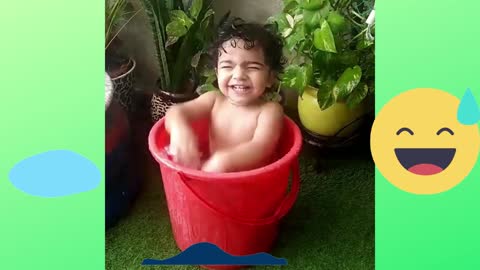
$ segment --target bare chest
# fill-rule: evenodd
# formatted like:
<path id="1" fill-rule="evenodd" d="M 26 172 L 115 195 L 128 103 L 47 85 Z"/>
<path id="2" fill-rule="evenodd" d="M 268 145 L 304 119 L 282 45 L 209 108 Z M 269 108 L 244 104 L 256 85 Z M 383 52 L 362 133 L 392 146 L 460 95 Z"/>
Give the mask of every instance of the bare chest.
<path id="1" fill-rule="evenodd" d="M 249 110 L 235 109 L 222 107 L 215 111 L 211 118 L 210 133 L 210 143 L 213 151 L 223 148 L 231 147 L 248 141 L 252 139 L 256 129 L 259 112 L 255 110 Z"/>

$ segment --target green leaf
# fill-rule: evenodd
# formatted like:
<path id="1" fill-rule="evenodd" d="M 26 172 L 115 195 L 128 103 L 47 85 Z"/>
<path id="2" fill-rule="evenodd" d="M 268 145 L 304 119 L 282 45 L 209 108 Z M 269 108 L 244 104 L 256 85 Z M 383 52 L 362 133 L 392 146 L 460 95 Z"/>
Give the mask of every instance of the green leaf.
<path id="1" fill-rule="evenodd" d="M 303 9 L 303 17 L 305 24 L 306 25 L 308 29 L 314 29 L 320 27 L 321 24 L 320 24 L 322 17 L 320 12 L 316 11 L 312 11 L 305 9 Z"/>
<path id="2" fill-rule="evenodd" d="M 166 30 L 168 38 L 167 42 L 165 46 L 168 47 L 173 44 L 181 37 L 185 35 L 188 31 L 186 27 L 179 21 L 173 21 L 166 25 Z"/>
<path id="3" fill-rule="evenodd" d="M 155 1 L 159 4 L 159 8 L 161 9 L 163 8 L 167 10 L 173 10 L 176 6 L 177 3 L 174 3 L 177 1 L 173 0 L 166 0 L 158 1 L 159 0 Z"/>
<path id="4" fill-rule="evenodd" d="M 374 42 L 367 39 L 366 38 L 365 36 L 361 36 L 363 37 L 357 42 L 356 47 L 357 50 L 361 50 L 369 47 L 374 44 Z"/>
<path id="5" fill-rule="evenodd" d="M 193 2 L 189 10 L 189 12 L 192 18 L 197 19 L 198 16 L 201 10 L 203 5 L 203 1 L 201 0 L 193 0 Z"/>
<path id="6" fill-rule="evenodd" d="M 292 32 L 293 32 L 293 28 L 286 28 L 282 33 L 282 37 L 285 38 L 289 37 Z"/>
<path id="7" fill-rule="evenodd" d="M 302 22 L 299 22 L 296 26 L 291 35 L 285 39 L 285 45 L 288 50 L 293 50 L 297 44 L 305 39 L 305 34 L 304 27 Z"/>
<path id="8" fill-rule="evenodd" d="M 206 82 L 207 83 L 212 84 L 217 79 L 215 75 L 215 74 L 212 76 L 208 76 Z"/>
<path id="9" fill-rule="evenodd" d="M 202 22 L 206 20 L 211 16 L 215 14 L 214 10 L 210 9 L 204 14 L 202 21 Z"/>
<path id="10" fill-rule="evenodd" d="M 124 0 L 118 0 L 113 2 L 109 0 L 106 4 L 105 13 L 105 28 L 106 48 L 112 40 L 120 30 L 119 24 L 123 21 L 125 14 L 125 8 L 128 3 Z"/>
<path id="11" fill-rule="evenodd" d="M 332 7 L 330 3 L 330 0 L 329 2 L 328 0 L 324 2 L 322 6 L 317 12 L 319 12 L 322 18 L 323 18 L 327 17 L 329 13 L 332 9 Z"/>
<path id="12" fill-rule="evenodd" d="M 174 44 L 178 41 L 179 37 L 173 36 L 169 36 L 167 39 L 167 40 L 165 44 L 165 49 L 166 47 L 168 52 L 169 49 L 167 48 Z"/>
<path id="13" fill-rule="evenodd" d="M 360 83 L 352 92 L 348 97 L 346 101 L 347 106 L 351 109 L 353 109 L 363 101 L 367 95 L 369 91 L 369 89 L 368 85 L 364 83 Z"/>
<path id="14" fill-rule="evenodd" d="M 180 10 L 172 10 L 171 12 L 170 10 L 171 22 L 175 22 L 179 23 L 188 29 L 192 26 L 194 22 L 186 15 L 184 11 Z"/>
<path id="15" fill-rule="evenodd" d="M 301 81 L 297 81 L 297 77 L 301 76 L 302 72 L 302 68 L 300 66 L 296 65 L 291 65 L 286 67 L 285 71 L 282 76 L 281 79 L 283 85 L 289 88 L 293 88 L 299 92 L 302 87 L 305 87 L 304 85 L 302 86 Z"/>
<path id="16" fill-rule="evenodd" d="M 292 0 L 288 1 L 288 3 L 284 3 L 283 13 L 290 13 L 290 11 L 291 11 L 298 7 L 299 4 L 298 3 L 296 0 Z"/>
<path id="17" fill-rule="evenodd" d="M 357 51 L 349 51 L 342 53 L 338 58 L 340 63 L 345 66 L 352 66 L 356 65 L 359 61 L 359 58 L 356 52 Z"/>
<path id="18" fill-rule="evenodd" d="M 313 58 L 312 52 L 313 54 L 315 50 L 312 50 L 313 46 L 313 41 L 311 37 L 311 35 L 306 35 L 304 36 L 306 37 L 299 42 L 298 51 L 295 53 L 303 54 L 310 59 L 311 58 Z"/>
<path id="19" fill-rule="evenodd" d="M 275 22 L 278 26 L 278 30 L 281 34 L 282 33 L 287 29 L 290 29 L 290 26 L 285 14 L 281 13 L 277 15 L 270 18 L 269 21 L 270 22 Z"/>
<path id="20" fill-rule="evenodd" d="M 285 17 L 288 23 L 289 28 L 294 28 L 295 24 L 295 22 L 294 17 L 287 13 L 286 15 L 285 13 Z"/>
<path id="21" fill-rule="evenodd" d="M 304 82 L 302 82 L 306 85 L 310 84 L 310 83 L 313 79 L 313 66 L 310 64 L 306 64 L 308 65 L 304 66 L 305 69 L 305 73 Z M 303 95 L 303 91 L 302 89 L 302 93 Z"/>
<path id="22" fill-rule="evenodd" d="M 206 44 L 207 46 L 213 35 L 213 19 L 209 18 L 214 14 L 214 10 L 209 9 L 205 14 L 200 24 L 200 29 L 196 34 L 197 39 L 201 41 L 205 47 Z"/>
<path id="23" fill-rule="evenodd" d="M 302 6 L 304 9 L 311 10 L 316 10 L 322 7 L 322 6 L 326 0 L 303 0 L 302 2 Z"/>
<path id="24" fill-rule="evenodd" d="M 362 74 L 361 67 L 357 65 L 352 68 L 348 68 L 344 71 L 335 84 L 333 88 L 333 95 L 336 101 L 343 101 L 349 96 L 360 81 Z"/>
<path id="25" fill-rule="evenodd" d="M 161 14 L 157 14 L 155 8 L 149 0 L 142 0 L 141 2 L 142 6 L 145 11 L 152 30 L 152 36 L 154 41 L 155 53 L 156 58 L 159 69 L 159 80 L 161 89 L 166 90 L 170 84 L 171 80 L 168 65 L 164 44 L 165 44 L 163 23 Z"/>
<path id="26" fill-rule="evenodd" d="M 209 92 L 210 91 L 214 91 L 219 90 L 214 86 L 212 86 L 214 85 L 210 83 L 206 83 L 202 85 L 199 88 L 201 93 Z"/>
<path id="27" fill-rule="evenodd" d="M 320 86 L 318 91 L 317 92 L 317 100 L 319 107 L 323 110 L 327 109 L 328 108 L 333 105 L 336 101 L 332 90 L 335 83 L 333 80 L 327 80 Z"/>
<path id="28" fill-rule="evenodd" d="M 203 52 L 204 51 L 201 51 L 197 52 L 192 58 L 191 65 L 194 69 L 195 68 L 197 67 L 201 56 Z"/>
<path id="29" fill-rule="evenodd" d="M 339 33 L 345 29 L 347 25 L 346 19 L 337 11 L 333 11 L 329 13 L 327 20 L 332 31 L 332 33 L 336 34 Z"/>
<path id="30" fill-rule="evenodd" d="M 213 82 L 216 78 L 216 74 L 214 70 L 210 68 L 204 68 L 201 72 L 201 76 L 203 77 L 214 78 L 214 80 L 209 82 Z M 208 79 L 207 81 L 209 81 Z"/>
<path id="31" fill-rule="evenodd" d="M 335 53 L 328 52 L 322 51 L 316 51 L 314 54 L 313 58 L 315 69 L 321 71 L 321 73 L 326 73 L 330 74 L 334 72 L 338 65 L 337 62 L 337 58 Z"/>
<path id="32" fill-rule="evenodd" d="M 318 49 L 323 51 L 337 53 L 334 38 L 328 23 L 326 20 L 322 22 L 321 28 L 317 28 L 314 32 L 314 46 Z"/>
<path id="33" fill-rule="evenodd" d="M 284 73 L 281 79 L 284 86 L 296 90 L 301 97 L 305 88 L 309 83 L 311 79 L 312 75 L 312 66 L 310 65 L 298 66 L 300 65 L 291 65 L 286 68 Z"/>

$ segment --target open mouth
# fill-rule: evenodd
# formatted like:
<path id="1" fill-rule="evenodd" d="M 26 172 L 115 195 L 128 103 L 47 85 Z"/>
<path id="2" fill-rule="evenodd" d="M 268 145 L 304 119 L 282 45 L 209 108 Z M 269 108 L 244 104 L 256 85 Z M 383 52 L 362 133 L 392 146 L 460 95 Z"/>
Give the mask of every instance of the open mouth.
<path id="1" fill-rule="evenodd" d="M 439 173 L 446 169 L 452 161 L 454 156 L 456 152 L 456 148 L 398 148 L 394 150 L 397 158 L 403 167 L 410 172 L 419 175 L 431 175 Z"/>
<path id="2" fill-rule="evenodd" d="M 243 85 L 231 85 L 229 86 L 235 93 L 240 94 L 244 94 L 249 92 L 251 88 L 251 87 Z"/>

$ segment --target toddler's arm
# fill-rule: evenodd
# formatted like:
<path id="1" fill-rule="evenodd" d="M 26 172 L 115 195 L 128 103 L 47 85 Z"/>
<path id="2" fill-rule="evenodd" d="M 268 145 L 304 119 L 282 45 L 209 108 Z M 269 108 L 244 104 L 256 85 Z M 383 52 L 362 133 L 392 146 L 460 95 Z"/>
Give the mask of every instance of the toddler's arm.
<path id="1" fill-rule="evenodd" d="M 166 130 L 170 133 L 172 129 L 174 129 L 180 126 L 183 128 L 189 125 L 189 122 L 208 116 L 213 108 L 217 95 L 218 95 L 216 91 L 210 91 L 203 94 L 197 98 L 193 100 L 171 106 L 168 110 L 166 114 L 165 121 Z"/>
<path id="2" fill-rule="evenodd" d="M 257 125 L 254 136 L 250 141 L 231 148 L 215 152 L 202 166 L 202 170 L 210 172 L 227 172 L 248 170 L 256 168 L 262 162 L 271 156 L 274 151 L 282 132 L 283 124 L 283 110 L 280 104 L 274 103 L 268 103 L 259 116 Z"/>
<path id="3" fill-rule="evenodd" d="M 208 116 L 212 109 L 216 99 L 217 94 L 214 90 L 206 93 L 195 99 L 184 103 L 174 105 L 170 107 L 165 116 L 165 127 L 170 136 L 170 153 L 173 157 L 173 160 L 183 165 L 197 169 L 200 165 L 200 156 L 197 139 L 191 128 L 190 123 L 195 120 Z"/>

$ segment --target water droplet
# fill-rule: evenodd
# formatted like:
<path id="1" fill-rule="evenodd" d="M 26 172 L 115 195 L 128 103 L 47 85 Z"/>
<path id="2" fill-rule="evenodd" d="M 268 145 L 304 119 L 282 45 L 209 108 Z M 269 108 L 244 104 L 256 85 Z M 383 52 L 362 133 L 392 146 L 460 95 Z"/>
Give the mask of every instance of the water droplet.
<path id="1" fill-rule="evenodd" d="M 74 152 L 66 150 L 55 150 L 42 153 L 25 159 L 16 164 L 11 170 L 9 176 L 10 180 L 15 187 L 31 195 L 43 197 L 54 197 L 71 195 L 82 192 L 88 191 L 95 188 L 99 185 L 101 178 L 101 174 L 97 167 L 91 161 L 80 155 Z"/>
<path id="2" fill-rule="evenodd" d="M 472 125 L 477 123 L 480 119 L 480 111 L 472 92 L 468 88 L 467 90 L 462 98 L 457 111 L 457 118 L 459 122 L 465 125 Z"/>

